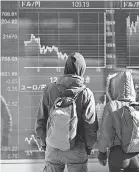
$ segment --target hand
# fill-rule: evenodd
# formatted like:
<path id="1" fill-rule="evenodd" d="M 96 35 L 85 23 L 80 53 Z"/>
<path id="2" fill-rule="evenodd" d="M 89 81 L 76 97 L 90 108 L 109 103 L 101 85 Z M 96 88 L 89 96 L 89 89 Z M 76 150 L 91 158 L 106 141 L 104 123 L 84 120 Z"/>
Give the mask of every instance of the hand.
<path id="1" fill-rule="evenodd" d="M 92 149 L 88 149 L 86 150 L 87 154 L 87 155 L 91 155 L 94 151 Z"/>
<path id="2" fill-rule="evenodd" d="M 107 162 L 107 152 L 102 153 L 104 152 L 99 152 L 98 159 L 98 160 L 101 165 L 106 166 Z"/>
<path id="3" fill-rule="evenodd" d="M 98 159 L 100 164 L 104 166 L 106 166 L 107 162 L 107 160 L 102 160 Z"/>

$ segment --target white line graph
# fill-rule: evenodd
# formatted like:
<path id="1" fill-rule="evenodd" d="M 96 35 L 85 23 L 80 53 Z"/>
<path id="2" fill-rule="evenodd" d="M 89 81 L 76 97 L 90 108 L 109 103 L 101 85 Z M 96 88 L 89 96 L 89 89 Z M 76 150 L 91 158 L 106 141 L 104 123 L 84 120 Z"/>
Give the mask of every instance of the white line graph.
<path id="1" fill-rule="evenodd" d="M 128 52 L 128 64 L 127 68 L 139 68 L 138 64 L 139 62 L 138 63 L 138 58 L 139 50 L 138 52 L 139 46 L 139 13 L 135 13 L 129 12 L 127 17 L 126 20 L 127 32 L 127 36 Z"/>
<path id="2" fill-rule="evenodd" d="M 87 63 L 87 68 L 105 68 L 106 66 L 106 26 L 106 16 L 105 12 L 72 12 L 74 13 L 68 12 L 69 13 L 63 12 L 51 12 L 46 13 L 38 12 L 34 14 L 37 20 L 33 21 L 33 16 L 31 16 L 30 24 L 34 25 L 38 28 L 35 32 L 30 34 L 30 36 L 27 32 L 24 36 L 29 38 L 29 40 L 24 40 L 25 56 L 24 60 L 32 61 L 33 62 L 36 58 L 36 63 L 31 65 L 27 64 L 23 67 L 26 69 L 30 69 L 41 68 L 39 69 L 48 68 L 63 68 L 65 61 L 70 53 L 77 51 L 81 53 L 86 59 Z M 32 56 L 31 51 L 36 52 Z M 56 41 L 52 44 L 53 39 Z M 51 53 L 49 57 L 46 56 Z M 46 66 L 42 65 L 44 62 Z M 54 27 L 52 30 L 49 28 Z M 30 15 L 28 14 L 28 20 Z M 67 43 L 69 40 L 69 44 Z M 51 40 L 51 42 L 48 41 Z M 55 64 L 58 63 L 58 65 Z M 44 20 L 45 17 L 45 22 Z"/>
<path id="3" fill-rule="evenodd" d="M 127 23 L 127 29 L 129 30 L 130 36 L 134 34 L 135 33 L 137 33 L 137 29 L 139 29 L 139 17 L 137 14 L 137 18 L 135 22 L 132 21 L 131 23 L 131 19 L 129 15 L 126 19 Z"/>
<path id="4" fill-rule="evenodd" d="M 55 51 L 57 55 L 57 57 L 63 60 L 65 60 L 69 57 L 68 56 L 65 52 L 64 54 L 57 49 L 59 48 L 53 45 L 52 47 L 46 46 L 45 48 L 44 44 L 42 47 L 40 43 L 40 38 L 35 38 L 35 37 L 32 33 L 31 36 L 31 40 L 29 41 L 24 41 L 25 47 L 32 46 L 38 46 L 40 51 L 40 54 L 45 54 L 49 51 L 50 52 Z"/>
<path id="5" fill-rule="evenodd" d="M 38 142 L 34 135 L 32 134 L 30 138 L 26 137 L 25 139 L 25 143 L 26 141 L 30 146 L 32 142 L 35 142 L 39 151 L 43 150 L 42 149 L 41 146 Z"/>

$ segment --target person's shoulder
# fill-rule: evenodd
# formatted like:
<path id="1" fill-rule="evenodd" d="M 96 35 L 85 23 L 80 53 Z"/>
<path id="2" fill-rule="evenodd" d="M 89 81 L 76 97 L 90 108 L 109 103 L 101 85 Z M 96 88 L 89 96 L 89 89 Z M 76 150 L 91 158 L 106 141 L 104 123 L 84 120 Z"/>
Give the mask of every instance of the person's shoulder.
<path id="1" fill-rule="evenodd" d="M 85 90 L 87 94 L 93 94 L 93 92 L 90 88 L 86 87 L 85 86 Z"/>
<path id="2" fill-rule="evenodd" d="M 50 92 L 51 89 L 55 87 L 56 83 L 52 82 L 54 83 L 50 83 L 46 85 L 44 89 L 44 93 Z"/>

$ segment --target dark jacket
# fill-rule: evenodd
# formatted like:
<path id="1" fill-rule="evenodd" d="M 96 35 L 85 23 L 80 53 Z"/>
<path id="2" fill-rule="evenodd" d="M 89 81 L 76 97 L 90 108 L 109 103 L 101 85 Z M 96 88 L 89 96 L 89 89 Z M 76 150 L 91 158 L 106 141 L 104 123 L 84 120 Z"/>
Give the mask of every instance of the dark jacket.
<path id="1" fill-rule="evenodd" d="M 82 57 L 75 53 L 73 58 L 72 54 L 68 59 L 65 66 L 64 75 L 60 77 L 56 83 L 52 83 L 48 85 L 45 89 L 41 99 L 36 122 L 36 130 L 37 136 L 43 140 L 44 141 L 46 137 L 46 126 L 49 115 L 49 112 L 53 104 L 56 99 L 57 98 L 63 94 L 66 96 L 73 96 L 78 93 L 83 86 L 84 85 L 82 75 L 84 74 L 86 66 L 84 61 Z M 95 103 L 94 96 L 91 90 L 87 88 L 86 88 L 79 94 L 77 99 L 76 100 L 76 104 L 78 119 L 78 126 L 77 130 L 76 143 L 83 144 L 87 143 L 86 144 L 86 148 L 88 149 L 92 149 L 93 145 L 96 140 L 96 135 L 98 128 L 98 127 L 95 110 Z"/>
<path id="2" fill-rule="evenodd" d="M 104 111 L 101 125 L 99 143 L 99 148 L 100 152 L 106 152 L 107 148 L 110 147 L 118 145 L 122 145 L 121 144 L 119 140 L 115 134 L 115 132 L 113 128 L 112 117 L 112 112 L 116 111 L 130 102 L 134 102 L 136 99 L 136 95 L 134 87 L 133 79 L 130 71 L 128 70 L 125 71 L 118 74 L 115 74 L 113 75 L 108 78 L 108 85 L 107 89 L 109 97 L 112 100 L 108 103 L 107 103 L 104 109 Z M 121 126 L 120 123 L 119 121 L 119 126 Z"/>

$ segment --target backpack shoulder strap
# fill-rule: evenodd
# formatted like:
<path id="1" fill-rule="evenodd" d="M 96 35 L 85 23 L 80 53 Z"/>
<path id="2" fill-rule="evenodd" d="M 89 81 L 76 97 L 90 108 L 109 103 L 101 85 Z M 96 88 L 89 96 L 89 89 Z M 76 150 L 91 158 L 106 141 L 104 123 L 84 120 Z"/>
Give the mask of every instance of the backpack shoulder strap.
<path id="1" fill-rule="evenodd" d="M 78 96 L 82 91 L 86 89 L 86 86 L 84 84 L 79 90 L 72 98 L 75 100 L 76 100 Z M 64 95 L 60 89 L 59 88 L 56 82 L 55 81 L 55 85 L 57 89 L 58 89 L 60 93 L 60 97 L 64 97 Z"/>

